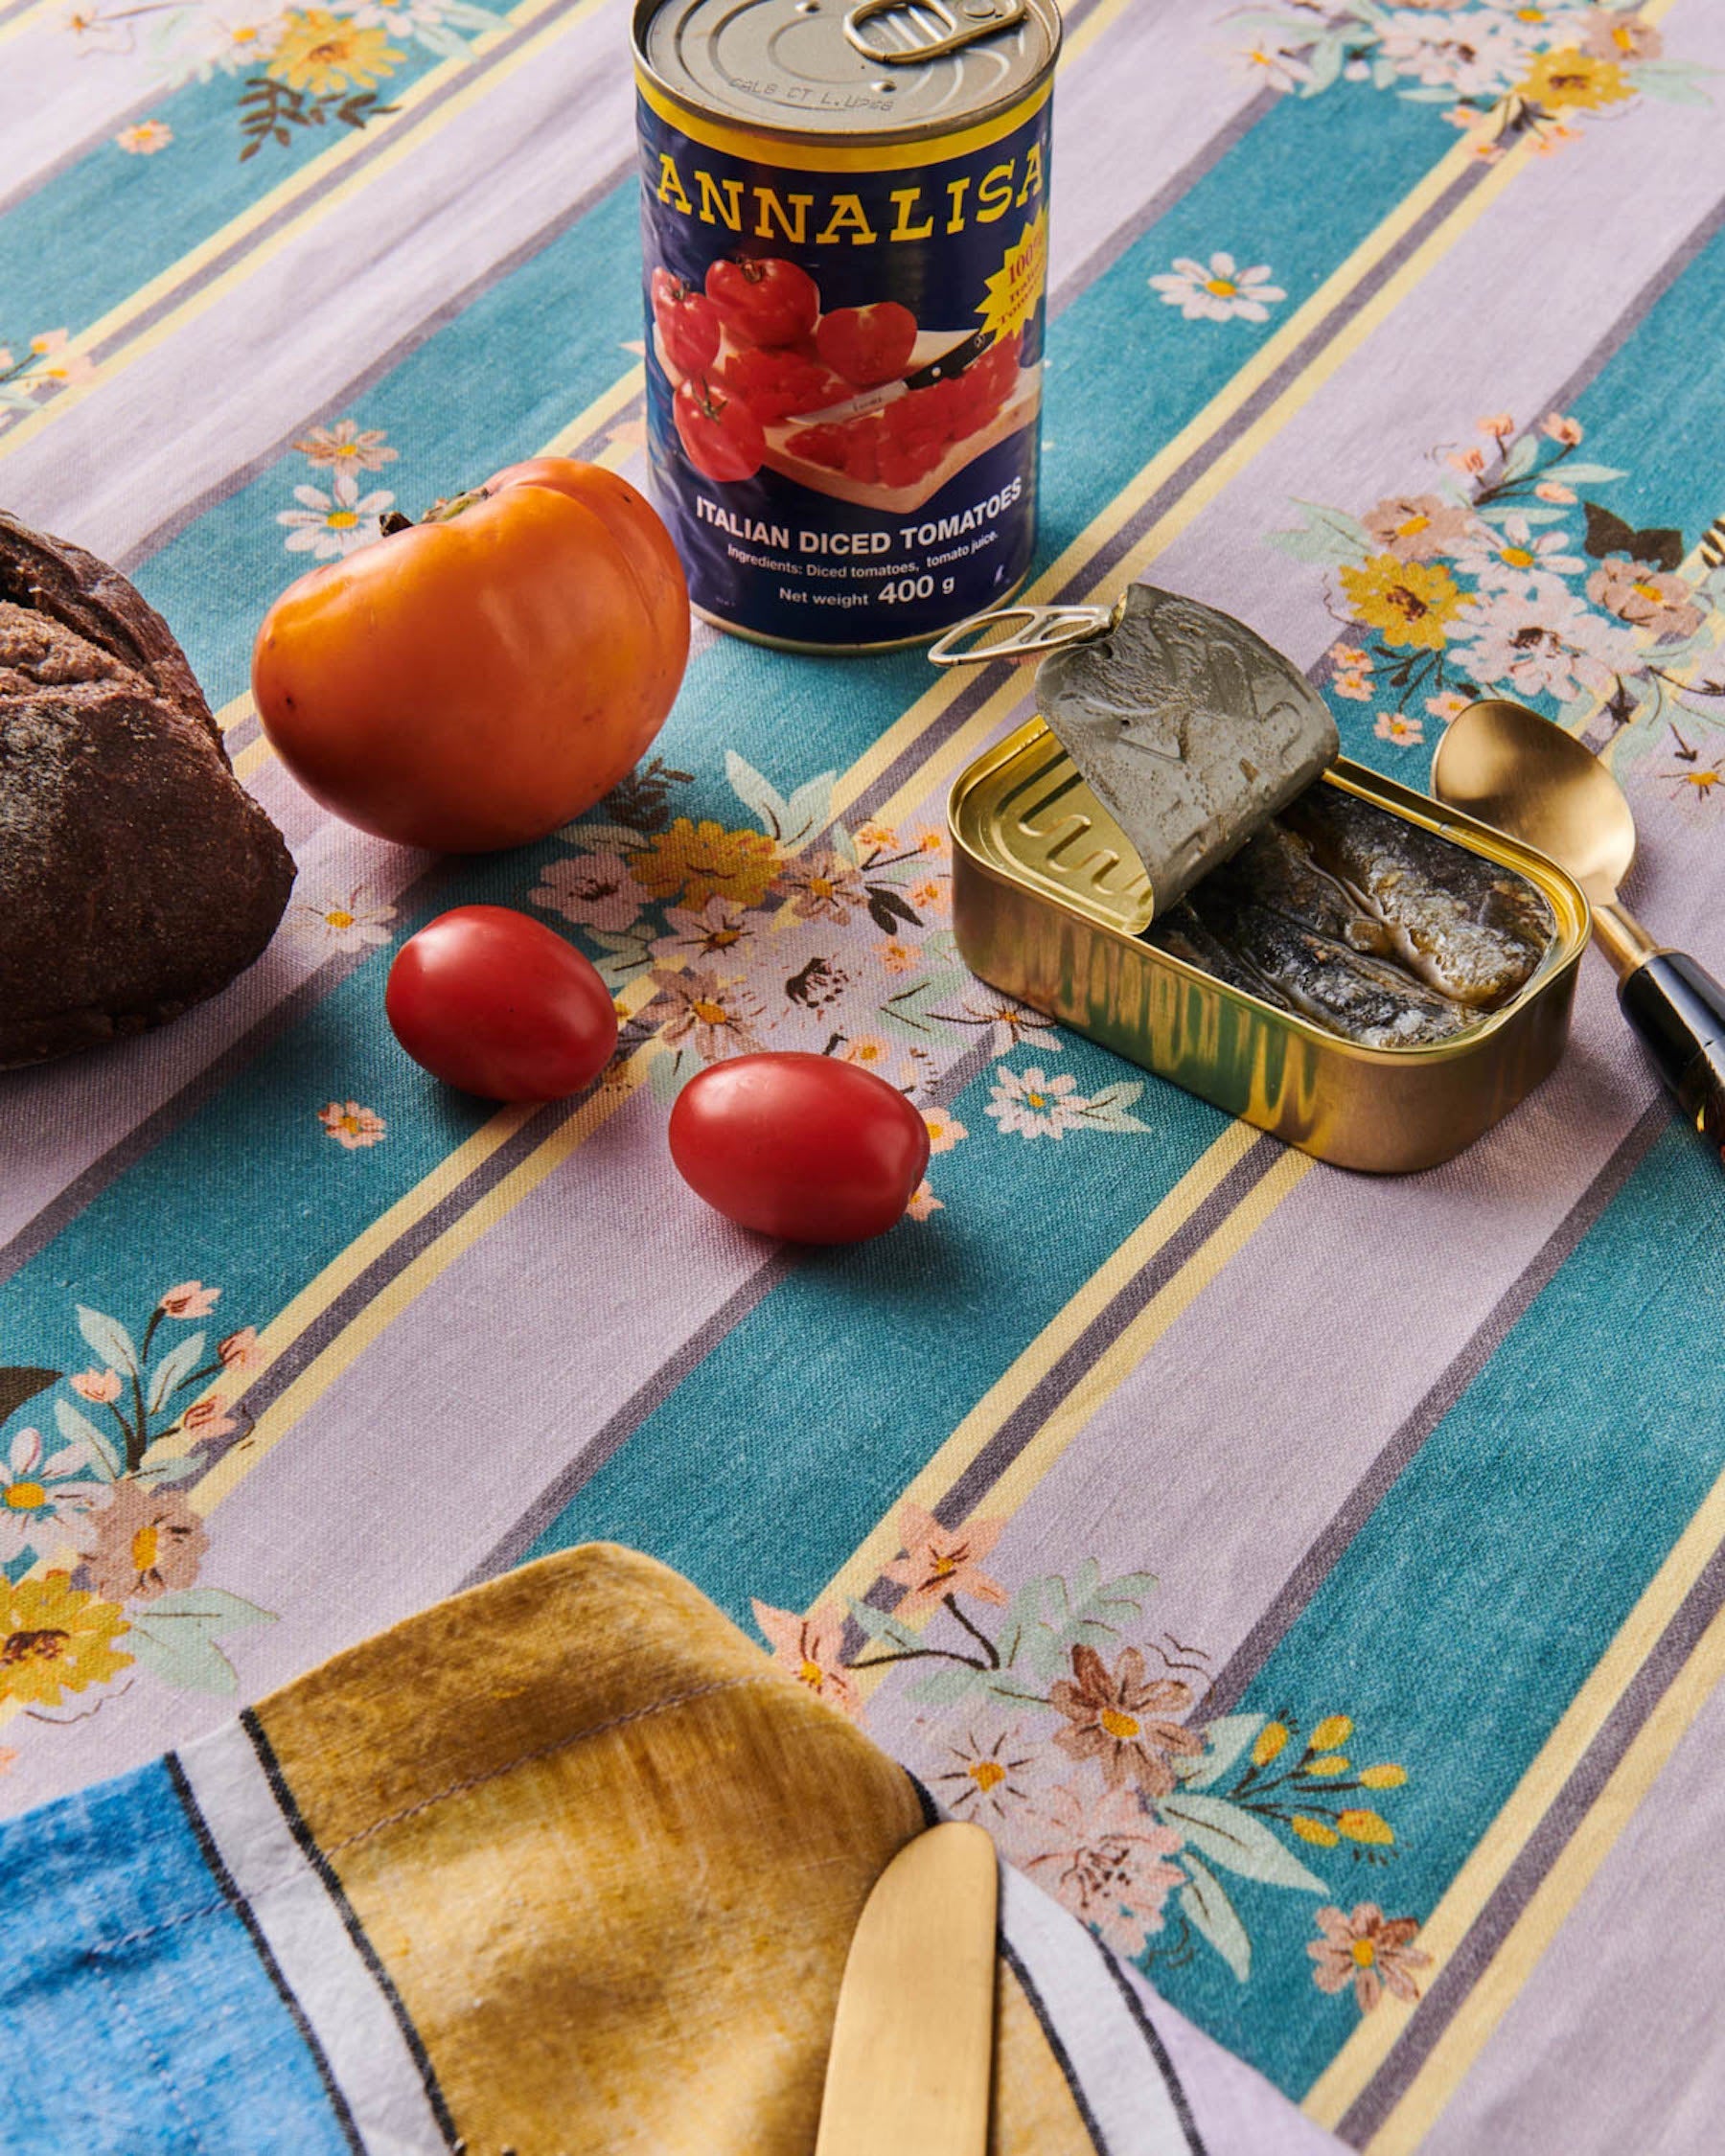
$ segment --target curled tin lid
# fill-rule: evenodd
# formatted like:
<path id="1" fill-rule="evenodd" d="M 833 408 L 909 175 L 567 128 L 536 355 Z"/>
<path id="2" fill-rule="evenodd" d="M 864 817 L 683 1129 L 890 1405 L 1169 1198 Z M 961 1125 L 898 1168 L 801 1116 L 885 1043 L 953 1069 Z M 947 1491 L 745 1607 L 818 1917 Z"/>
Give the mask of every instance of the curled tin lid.
<path id="1" fill-rule="evenodd" d="M 1115 606 L 1009 606 L 963 622 L 937 641 L 929 656 L 946 667 L 1036 655 L 1038 696 L 1046 721 L 1138 855 L 1159 916 L 1208 872 L 1238 849 L 1339 755 L 1339 737 L 1328 706 L 1295 665 L 1237 619 L 1199 602 L 1138 583 Z M 1006 632 L 991 643 L 974 641 L 999 628 Z"/>
<path id="2" fill-rule="evenodd" d="M 1054 0 L 637 0 L 634 20 L 635 51 L 653 81 L 690 109 L 785 135 L 914 140 L 961 128 L 1009 107 L 1046 78 L 1059 49 L 1062 25 Z"/>

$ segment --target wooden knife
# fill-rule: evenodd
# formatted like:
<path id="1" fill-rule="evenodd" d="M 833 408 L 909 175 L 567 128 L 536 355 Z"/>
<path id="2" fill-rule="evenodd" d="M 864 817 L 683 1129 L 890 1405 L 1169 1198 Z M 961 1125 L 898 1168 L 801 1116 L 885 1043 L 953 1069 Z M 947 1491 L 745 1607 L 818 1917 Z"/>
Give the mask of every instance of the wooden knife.
<path id="1" fill-rule="evenodd" d="M 996 1970 L 997 1861 L 990 1835 L 973 1823 L 946 1823 L 925 1832 L 901 1849 L 873 1887 L 851 1943 L 838 2006 L 815 2156 L 985 2156 L 988 2133 Z"/>

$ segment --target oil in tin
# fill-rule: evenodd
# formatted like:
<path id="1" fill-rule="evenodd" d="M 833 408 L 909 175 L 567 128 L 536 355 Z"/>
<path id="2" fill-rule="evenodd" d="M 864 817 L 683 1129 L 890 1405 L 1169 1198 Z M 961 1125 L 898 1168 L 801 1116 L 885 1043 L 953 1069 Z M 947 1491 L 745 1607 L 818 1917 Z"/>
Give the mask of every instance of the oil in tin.
<path id="1" fill-rule="evenodd" d="M 1049 102 L 1061 23 L 1050 0 L 638 0 L 634 23 L 642 177 L 649 451 L 654 494 L 684 562 L 696 609 L 723 628 L 760 639 L 825 652 L 878 648 L 928 638 L 1011 595 L 1028 571 L 1035 535 L 1047 232 Z"/>

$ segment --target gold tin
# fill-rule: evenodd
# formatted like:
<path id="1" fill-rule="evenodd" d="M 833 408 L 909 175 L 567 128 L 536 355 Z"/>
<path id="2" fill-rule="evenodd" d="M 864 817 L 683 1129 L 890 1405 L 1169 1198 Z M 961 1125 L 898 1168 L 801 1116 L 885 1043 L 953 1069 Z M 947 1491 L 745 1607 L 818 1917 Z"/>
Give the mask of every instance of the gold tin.
<path id="1" fill-rule="evenodd" d="M 955 939 L 964 961 L 978 976 L 1214 1105 L 1332 1164 L 1377 1173 L 1414 1172 L 1454 1158 L 1499 1121 L 1554 1068 L 1566 1044 L 1577 966 L 1592 925 L 1581 888 L 1552 861 L 1483 824 L 1344 759 L 1322 780 L 1519 873 L 1545 896 L 1556 923 L 1551 948 L 1515 998 L 1454 1041 L 1398 1049 L 1366 1048 L 1218 980 L 1143 940 L 1152 913 L 1148 885 L 1130 845 L 1039 717 L 973 763 L 954 782 L 950 800 Z"/>

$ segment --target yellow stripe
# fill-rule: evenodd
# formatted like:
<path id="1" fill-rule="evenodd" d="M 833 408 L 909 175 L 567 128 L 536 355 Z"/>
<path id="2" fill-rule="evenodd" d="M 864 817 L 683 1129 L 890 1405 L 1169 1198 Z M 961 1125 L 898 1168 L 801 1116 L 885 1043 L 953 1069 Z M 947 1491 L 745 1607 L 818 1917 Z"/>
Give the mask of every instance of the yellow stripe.
<path id="1" fill-rule="evenodd" d="M 70 340 L 68 350 L 85 354 L 108 339 L 307 191 L 387 136 L 387 147 L 370 164 L 306 209 L 218 277 L 101 362 L 91 379 L 66 388 L 0 436 L 0 458 L 10 454 L 194 320 L 309 231 L 414 153 L 606 2 L 578 0 L 521 47 L 435 110 L 416 118 L 427 99 L 505 37 L 558 5 L 558 0 L 523 0 L 502 27 L 477 37 L 465 59 L 447 58 L 402 92 L 398 114 L 381 116 L 341 139 Z"/>
<path id="2" fill-rule="evenodd" d="M 1372 2156 L 1408 2156 L 1435 2123 L 1655 1782 L 1669 1758 L 1725 1675 L 1725 1610 L 1717 1615 L 1623 1756 L 1411 2086 L 1368 2145 Z"/>
<path id="3" fill-rule="evenodd" d="M 1249 1149 L 1258 1133 L 1237 1123 L 1202 1156 L 1134 1231 L 1075 1294 L 983 1395 L 816 1598 L 816 1603 L 862 1597 L 902 1545 L 895 1523 L 898 1505 L 908 1500 L 930 1510 L 953 1488 L 998 1432 L 1105 1306 L 1181 1228 Z"/>
<path id="4" fill-rule="evenodd" d="M 1046 104 L 1052 90 L 1051 77 L 1002 114 L 955 134 L 933 133 L 916 141 L 870 145 L 862 137 L 846 144 L 775 133 L 718 119 L 689 107 L 650 79 L 637 61 L 634 83 L 642 100 L 659 119 L 693 142 L 718 152 L 784 172 L 890 172 L 921 169 L 990 146 L 1032 119 Z"/>
<path id="5" fill-rule="evenodd" d="M 861 1598 L 904 1545 L 897 1519 L 907 1500 L 932 1511 L 1107 1300 L 1176 1233 L 1259 1134 L 1235 1124 L 1026 1349 L 898 1498 L 810 1606 Z M 1315 1164 L 1309 1157 L 1289 1150 L 1265 1175 L 1092 1365 L 1072 1391 L 1056 1406 L 983 1502 L 988 1519 L 1010 1520 L 1027 1501 L 1080 1432 L 1174 1323 L 1240 1251 Z M 869 1671 L 858 1678 L 866 1692 L 881 1681 Z"/>
<path id="6" fill-rule="evenodd" d="M 1397 234 L 1406 229 L 1412 204 L 1423 205 L 1436 197 L 1438 173 L 1446 172 L 1453 180 L 1466 159 L 1453 150 L 1402 206 L 1376 230 L 1324 288 L 1341 294 L 1351 289 Z M 1230 452 L 1229 463 L 1230 476 L 1238 471 L 1305 402 L 1321 381 L 1327 378 L 1343 357 L 1356 346 L 1360 337 L 1344 332 L 1345 349 L 1327 348 L 1311 369 L 1312 387 L 1303 398 L 1287 393 L 1250 433 L 1251 452 L 1244 456 Z M 398 1290 L 385 1300 L 371 1302 L 334 1344 L 341 1349 L 343 1367 L 377 1338 L 409 1304 L 413 1296 Z M 1439 229 L 1429 237 L 1392 282 L 1397 297 L 1412 288 L 1424 269 L 1440 261 L 1453 242 L 1452 224 L 1460 218 L 1469 226 L 1480 210 L 1476 195 L 1470 195 Z M 958 691 L 959 683 L 941 682 L 930 697 L 922 698 L 885 738 L 897 743 L 896 754 L 902 752 Z M 855 800 L 888 760 L 879 745 L 841 779 L 834 791 L 835 813 Z M 895 799 L 906 799 L 926 787 L 929 769 L 950 764 L 965 753 L 963 741 L 941 749 L 917 779 L 908 782 Z M 1170 512 L 1133 552 L 1133 562 L 1146 559 L 1179 528 L 1176 512 Z M 1075 563 L 1092 534 L 1103 535 L 1117 529 L 1122 518 L 1105 510 L 1061 559 Z M 410 1276 L 423 1287 L 443 1268 L 432 1263 L 439 1246 L 434 1246 L 410 1268 Z M 1492 199 L 1525 160 L 1513 151 L 1491 176 L 1499 183 L 1492 193 Z M 334 1347 L 325 1349 L 317 1362 L 296 1384 L 296 1394 L 305 1387 L 304 1398 L 316 1396 L 311 1388 L 318 1366 L 335 1352 Z M 1154 489 L 1146 483 L 1146 473 L 1163 464 L 1159 456 L 1126 492 L 1138 501 Z M 627 1085 L 638 1084 L 646 1067 L 646 1050 L 639 1051 L 628 1067 Z M 421 1217 L 434 1200 L 420 1204 L 417 1193 L 409 1193 L 392 1212 L 411 1205 L 413 1218 Z M 220 1487 L 224 1495 L 245 1470 L 243 1461 L 236 1473 L 224 1474 L 226 1462 L 212 1471 L 214 1477 L 223 1477 Z M 1217 424 L 1235 407 L 1223 393 L 1206 412 L 1218 414 L 1212 424 Z M 498 1203 L 499 1192 L 487 1204 L 485 1222 L 489 1227 L 508 1209 Z M 990 705 L 1009 704 L 1017 696 L 1010 684 L 990 700 Z M 524 1163 L 502 1188 L 517 1186 L 523 1195 L 532 1182 L 516 1182 L 529 1163 Z M 557 1158 L 564 1158 L 563 1131 L 544 1140 L 546 1146 L 559 1148 Z M 287 1426 L 272 1410 L 272 1444 Z M 242 1447 L 245 1461 L 259 1456 L 257 1446 Z M 1109 581 L 1126 582 L 1131 570 L 1124 568 Z M 966 737 L 974 736 L 980 716 L 962 731 Z M 1380 319 L 1388 308 L 1375 305 L 1372 319 Z M 464 1236 L 459 1224 L 448 1233 L 450 1238 Z M 268 1334 L 273 1342 L 278 1336 L 278 1327 L 272 1324 Z M 914 729 L 909 723 L 914 714 L 923 715 Z M 472 1233 L 467 1232 L 459 1247 L 465 1248 Z M 325 1307 L 331 1296 L 324 1295 L 317 1307 Z M 581 1109 L 571 1120 L 578 1120 L 586 1111 Z M 1045 578 L 1039 589 L 1046 588 L 1049 580 Z"/>
<path id="7" fill-rule="evenodd" d="M 38 4 L 26 9 L 10 21 L 0 25 L 0 44 L 22 32 L 38 26 L 45 20 L 65 11 L 66 0 L 38 0 Z"/>

